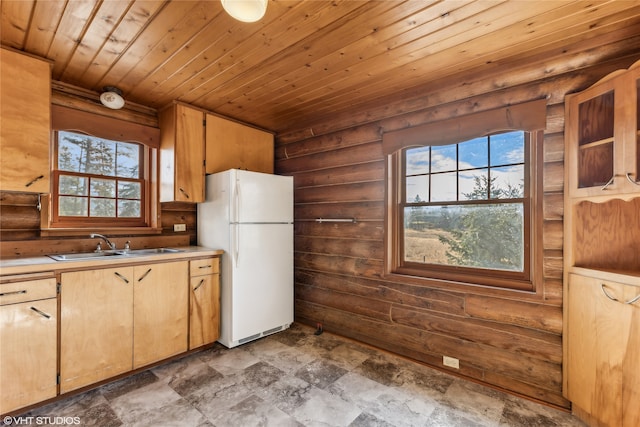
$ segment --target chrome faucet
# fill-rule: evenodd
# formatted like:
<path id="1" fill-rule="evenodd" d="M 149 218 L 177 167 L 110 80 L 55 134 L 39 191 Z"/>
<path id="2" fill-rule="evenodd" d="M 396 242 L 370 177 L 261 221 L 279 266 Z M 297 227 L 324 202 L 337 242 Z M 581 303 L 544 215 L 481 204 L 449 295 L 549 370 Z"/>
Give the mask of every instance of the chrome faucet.
<path id="1" fill-rule="evenodd" d="M 112 242 L 105 236 L 101 234 L 93 233 L 88 237 L 93 238 L 99 238 L 105 241 L 111 250 L 116 250 L 116 244 Z M 100 245 L 100 243 L 98 243 L 98 248 Z"/>

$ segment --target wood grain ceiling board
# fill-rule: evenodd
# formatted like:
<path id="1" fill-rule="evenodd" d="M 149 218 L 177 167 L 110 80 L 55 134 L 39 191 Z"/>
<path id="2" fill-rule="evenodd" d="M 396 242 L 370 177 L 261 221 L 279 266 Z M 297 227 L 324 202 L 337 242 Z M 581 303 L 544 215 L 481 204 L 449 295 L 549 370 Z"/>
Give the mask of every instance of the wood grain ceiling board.
<path id="1" fill-rule="evenodd" d="M 562 52 L 568 44 L 573 44 L 584 39 L 607 33 L 610 26 L 618 24 L 617 18 L 628 17 L 628 11 L 623 11 L 610 16 L 610 8 L 596 7 L 589 3 L 582 4 L 568 4 L 559 10 L 553 9 L 547 13 L 540 13 L 536 21 L 544 20 L 546 32 L 542 33 L 538 32 L 534 20 L 518 22 L 508 39 L 500 40 L 505 35 L 500 32 L 492 32 L 483 34 L 464 43 L 456 44 L 443 48 L 434 45 L 438 43 L 447 43 L 456 36 L 448 37 L 442 36 L 432 45 L 426 44 L 421 52 L 393 53 L 394 57 L 399 56 L 409 56 L 420 59 L 408 61 L 404 64 L 385 65 L 404 77 L 400 80 L 391 72 L 384 74 L 381 79 L 373 79 L 371 73 L 359 84 L 349 83 L 349 96 L 340 96 L 346 89 L 337 81 L 330 82 L 337 95 L 323 111 L 312 104 L 308 105 L 316 115 L 344 109 L 356 103 L 385 98 L 391 93 L 396 93 L 410 87 L 420 87 L 429 82 L 437 82 L 436 87 L 441 87 L 446 79 L 453 76 L 464 78 L 464 73 L 468 70 L 481 70 L 491 64 L 498 64 L 507 70 L 517 60 L 524 58 L 531 58 L 544 67 L 545 63 L 544 58 L 549 56 L 549 52 Z M 573 27 L 567 28 L 558 19 L 551 21 L 554 16 L 565 16 L 569 13 L 576 13 L 577 8 L 586 12 L 589 20 L 577 22 Z M 291 117 L 306 113 L 303 109 L 306 105 L 302 99 L 295 106 L 295 111 L 279 111 L 280 118 Z M 518 83 L 526 82 L 527 75 L 503 72 L 504 78 L 519 79 Z M 452 61 L 452 52 L 458 45 L 465 50 L 456 52 L 457 61 Z M 421 70 L 431 69 L 428 81 Z M 423 43 L 424 37 L 418 42 L 409 44 L 410 48 Z M 380 74 L 384 65 L 380 65 L 375 71 Z M 603 17 L 614 22 L 610 24 L 603 21 Z M 491 46 L 496 50 L 488 50 L 485 46 Z M 296 95 L 293 90 L 288 96 Z M 556 22 L 557 28 L 551 32 Z M 504 81 L 502 85 L 507 86 L 508 82 Z"/>
<path id="2" fill-rule="evenodd" d="M 365 109 L 431 93 L 452 93 L 442 88 L 467 88 L 482 75 L 495 83 L 497 90 L 543 72 L 551 76 L 567 68 L 575 70 L 608 58 L 598 47 L 597 38 L 620 37 L 620 49 L 632 50 L 640 23 L 640 3 L 636 0 L 537 0 L 394 0 L 376 1 L 354 0 L 270 0 L 265 18 L 255 24 L 240 23 L 226 14 L 217 0 L 190 1 L 134 0 L 3 0 L 0 5 L 0 38 L 2 45 L 51 60 L 54 81 L 99 93 L 107 84 L 120 87 L 127 101 L 158 109 L 176 99 L 277 132 L 291 132 L 337 116 L 365 115 Z M 562 67 L 560 59 L 570 62 Z"/>

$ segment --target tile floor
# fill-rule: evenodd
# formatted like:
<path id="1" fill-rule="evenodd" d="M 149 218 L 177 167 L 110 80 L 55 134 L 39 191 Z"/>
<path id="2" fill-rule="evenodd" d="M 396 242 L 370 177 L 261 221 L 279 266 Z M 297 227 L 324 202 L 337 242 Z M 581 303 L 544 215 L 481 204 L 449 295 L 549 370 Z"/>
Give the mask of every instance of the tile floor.
<path id="1" fill-rule="evenodd" d="M 228 349 L 218 344 L 211 348 L 87 392 L 37 409 L 21 417 L 39 417 L 39 426 L 50 420 L 51 425 L 118 426 L 216 426 L 220 427 L 287 426 L 536 426 L 584 426 L 577 419 L 566 413 L 481 386 L 325 332 L 317 337 L 313 329 L 295 323 L 290 329 L 233 349 Z"/>

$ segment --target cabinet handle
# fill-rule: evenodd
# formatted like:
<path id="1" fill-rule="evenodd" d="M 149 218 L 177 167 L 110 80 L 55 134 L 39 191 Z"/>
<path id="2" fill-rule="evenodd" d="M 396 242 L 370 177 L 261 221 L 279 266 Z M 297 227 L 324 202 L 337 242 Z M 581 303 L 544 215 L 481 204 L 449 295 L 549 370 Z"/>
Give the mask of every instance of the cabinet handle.
<path id="1" fill-rule="evenodd" d="M 52 318 L 50 317 L 52 316 L 32 306 L 32 307 L 29 308 L 34 311 L 44 317 L 48 319 Z"/>
<path id="2" fill-rule="evenodd" d="M 124 282 L 128 284 L 129 282 L 129 280 L 121 274 L 117 272 L 113 273 L 119 278 L 124 281 Z"/>
<path id="3" fill-rule="evenodd" d="M 20 294 L 26 294 L 27 292 L 27 290 L 22 290 L 18 291 L 14 291 L 2 293 L 0 293 L 0 296 L 4 296 Z"/>
<path id="4" fill-rule="evenodd" d="M 25 183 L 25 187 L 29 187 L 36 182 L 44 178 L 44 175 L 40 175 L 32 180 L 26 184 Z"/>
<path id="5" fill-rule="evenodd" d="M 601 283 L 601 288 L 605 296 L 611 300 L 617 302 L 622 302 L 618 300 L 618 299 L 611 295 L 607 291 L 604 283 Z M 624 301 L 624 304 L 630 305 L 633 304 L 639 300 L 640 300 L 640 294 L 637 295 L 637 296 L 627 301 Z"/>
<path id="6" fill-rule="evenodd" d="M 601 191 L 603 191 L 607 189 L 613 182 L 615 178 L 615 175 L 613 175 L 609 181 L 601 188 Z"/>
<path id="7" fill-rule="evenodd" d="M 636 185 L 640 186 L 640 183 L 637 182 L 631 178 L 632 173 L 626 173 L 626 177 L 628 180 L 630 182 L 635 185 Z"/>
<path id="8" fill-rule="evenodd" d="M 201 269 L 205 269 L 205 268 L 207 269 L 212 267 L 212 265 L 207 265 L 205 266 L 200 266 L 197 268 Z"/>
<path id="9" fill-rule="evenodd" d="M 605 285 L 603 282 L 601 285 L 601 289 L 605 296 L 609 299 L 616 302 L 619 302 L 619 300 L 613 296 L 608 293 L 605 287 Z"/>
<path id="10" fill-rule="evenodd" d="M 204 284 L 205 280 L 206 279 L 201 279 L 201 280 L 198 284 L 193 290 L 194 292 L 200 287 Z"/>
<path id="11" fill-rule="evenodd" d="M 179 191 L 188 199 L 190 198 L 189 194 L 181 187 L 180 186 Z"/>
<path id="12" fill-rule="evenodd" d="M 152 270 L 150 267 L 138 280 L 138 282 L 141 282 Z"/>

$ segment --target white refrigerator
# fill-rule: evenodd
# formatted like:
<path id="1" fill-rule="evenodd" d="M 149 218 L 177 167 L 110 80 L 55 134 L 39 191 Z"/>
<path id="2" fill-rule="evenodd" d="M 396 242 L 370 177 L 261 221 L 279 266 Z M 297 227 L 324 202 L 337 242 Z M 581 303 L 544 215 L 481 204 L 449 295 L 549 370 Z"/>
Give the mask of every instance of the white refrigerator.
<path id="1" fill-rule="evenodd" d="M 293 177 L 274 175 L 234 169 L 206 176 L 206 201 L 198 204 L 197 217 L 198 245 L 224 250 L 221 260 L 221 326 L 219 342 L 230 348 L 288 328 L 293 321 L 294 288 L 293 283 Z"/>

